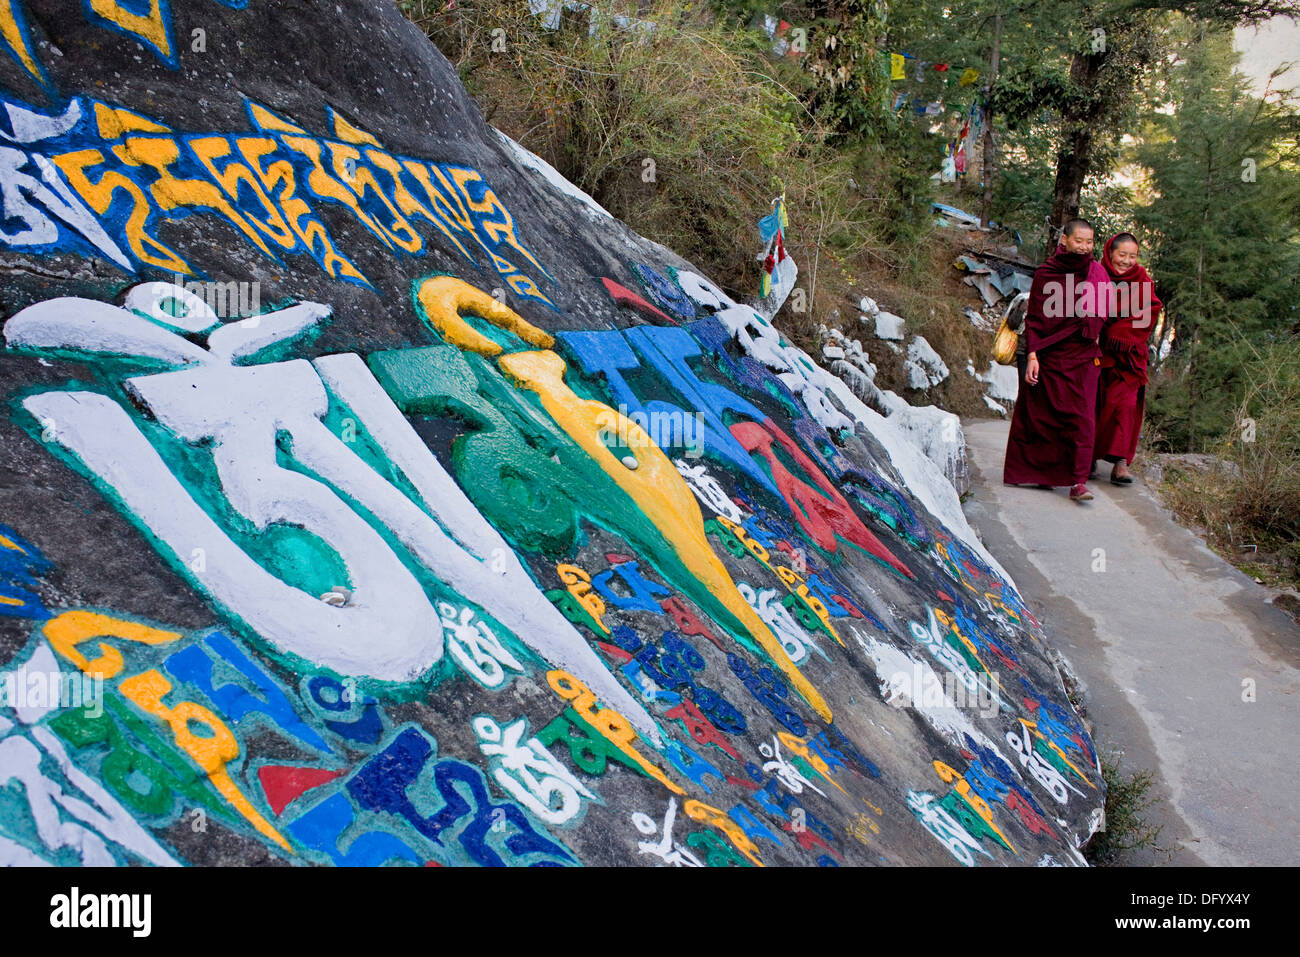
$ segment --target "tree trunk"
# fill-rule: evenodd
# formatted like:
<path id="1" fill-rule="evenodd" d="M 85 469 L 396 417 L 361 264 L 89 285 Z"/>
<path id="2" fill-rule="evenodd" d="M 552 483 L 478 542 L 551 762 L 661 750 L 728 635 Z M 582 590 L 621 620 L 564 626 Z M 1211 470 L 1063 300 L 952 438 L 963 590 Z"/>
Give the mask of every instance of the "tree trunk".
<path id="1" fill-rule="evenodd" d="M 989 228 L 993 189 L 993 179 L 996 174 L 997 156 L 993 125 L 993 113 L 991 105 L 991 95 L 992 87 L 997 78 L 1000 62 L 1000 38 L 1002 23 L 1002 14 L 998 13 L 995 17 L 988 81 L 984 89 L 985 102 L 983 113 L 984 146 L 983 151 L 982 176 L 984 183 L 981 214 L 981 227 L 985 229 Z"/>
<path id="2" fill-rule="evenodd" d="M 1197 348 L 1201 328 L 1205 325 L 1205 317 L 1201 310 L 1205 309 L 1204 276 L 1205 247 L 1209 224 L 1210 199 L 1215 173 L 1212 150 L 1207 146 L 1205 153 L 1205 179 L 1204 184 L 1206 201 L 1202 208 L 1202 224 L 1197 239 L 1195 296 L 1196 307 L 1193 313 L 1196 317 L 1196 325 L 1193 331 L 1188 367 L 1189 400 L 1188 413 L 1188 434 L 1187 449 L 1189 453 L 1196 450 L 1196 432 L 1199 395 L 1199 371 L 1196 366 Z"/>
<path id="3" fill-rule="evenodd" d="M 1073 131 L 1068 137 L 1065 145 L 1058 153 L 1057 168 L 1050 221 L 1052 226 L 1059 230 L 1067 220 L 1078 217 L 1082 188 L 1091 165 L 1092 133 L 1090 129 L 1082 128 Z"/>
<path id="4" fill-rule="evenodd" d="M 1069 77 L 1077 92 L 1062 112 L 1064 143 L 1058 154 L 1050 225 L 1057 230 L 1068 220 L 1078 216 L 1082 187 L 1092 165 L 1092 129 L 1106 108 L 1097 92 L 1098 78 L 1109 54 L 1107 50 L 1074 54 Z M 1049 238 L 1048 249 L 1049 255 L 1054 245 Z"/>

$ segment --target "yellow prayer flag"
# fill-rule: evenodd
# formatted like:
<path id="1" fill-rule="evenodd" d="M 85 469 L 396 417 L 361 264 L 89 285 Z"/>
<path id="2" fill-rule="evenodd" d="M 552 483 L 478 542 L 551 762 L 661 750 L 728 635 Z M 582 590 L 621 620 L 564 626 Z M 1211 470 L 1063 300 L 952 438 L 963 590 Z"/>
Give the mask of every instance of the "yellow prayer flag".
<path id="1" fill-rule="evenodd" d="M 979 78 L 979 71 L 974 68 L 967 68 L 962 74 L 959 81 L 959 86 L 964 86 L 972 84 Z"/>
<path id="2" fill-rule="evenodd" d="M 905 79 L 905 59 L 902 54 L 890 53 L 891 69 L 891 80 L 901 80 Z"/>

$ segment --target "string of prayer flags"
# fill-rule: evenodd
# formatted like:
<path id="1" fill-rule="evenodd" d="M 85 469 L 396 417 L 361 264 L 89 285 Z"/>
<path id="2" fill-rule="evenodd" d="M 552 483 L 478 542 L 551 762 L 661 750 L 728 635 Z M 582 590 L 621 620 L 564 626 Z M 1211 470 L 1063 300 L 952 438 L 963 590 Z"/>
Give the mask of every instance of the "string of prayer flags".
<path id="1" fill-rule="evenodd" d="M 925 81 L 927 68 L 935 72 L 945 74 L 945 85 L 970 86 L 977 82 L 981 74 L 980 69 L 975 67 L 962 67 L 943 62 L 931 63 L 903 51 L 889 54 L 891 80 L 907 80 L 908 61 L 912 61 L 912 78 L 917 84 Z"/>
<path id="2" fill-rule="evenodd" d="M 781 231 L 788 222 L 785 218 L 785 213 L 783 200 L 779 198 L 773 201 L 773 211 L 759 220 L 758 224 L 761 242 L 770 243 L 773 238 L 779 235 Z"/>
<path id="3" fill-rule="evenodd" d="M 773 200 L 774 211 L 758 221 L 760 237 L 766 246 L 758 258 L 762 261 L 762 273 L 760 283 L 760 298 L 765 299 L 771 293 L 774 275 L 787 257 L 784 247 L 783 238 L 784 229 L 788 226 L 788 219 L 783 196 Z"/>

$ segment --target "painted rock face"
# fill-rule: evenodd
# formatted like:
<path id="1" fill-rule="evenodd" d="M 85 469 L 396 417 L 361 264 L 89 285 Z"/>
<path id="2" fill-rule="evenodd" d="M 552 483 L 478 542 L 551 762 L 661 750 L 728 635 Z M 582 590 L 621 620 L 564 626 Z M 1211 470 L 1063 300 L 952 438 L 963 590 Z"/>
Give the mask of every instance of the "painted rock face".
<path id="1" fill-rule="evenodd" d="M 310 34 L 313 55 L 260 88 L 338 91 L 330 101 L 281 96 L 274 111 L 235 90 L 200 90 L 193 71 L 242 77 L 241 61 L 186 48 L 187 14 L 162 8 L 149 18 L 113 4 L 67 24 L 58 64 L 47 62 L 19 3 L 1 6 L 0 248 L 16 274 L 0 294 L 0 786 L 0 863 L 651 864 L 1074 863 L 1102 797 L 1095 753 L 1043 651 L 1040 626 L 966 525 L 951 486 L 896 431 L 755 312 L 666 252 L 552 183 L 533 157 L 485 127 L 446 62 L 394 11 L 347 2 L 340 34 L 366 15 L 373 63 L 424 63 L 418 82 L 444 92 L 434 112 L 372 92 L 410 86 L 394 75 L 348 88 L 328 79 L 357 37 L 317 36 L 308 22 L 264 31 L 257 6 L 218 11 L 225 28 L 271 61 Z M 781 294 L 798 270 L 786 256 Z"/>

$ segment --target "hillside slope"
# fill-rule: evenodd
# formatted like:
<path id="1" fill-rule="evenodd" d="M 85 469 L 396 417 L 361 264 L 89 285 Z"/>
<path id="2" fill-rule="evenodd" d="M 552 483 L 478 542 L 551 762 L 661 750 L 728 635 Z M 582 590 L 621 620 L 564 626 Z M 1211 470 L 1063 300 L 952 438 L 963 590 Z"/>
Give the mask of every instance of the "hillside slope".
<path id="1" fill-rule="evenodd" d="M 143 16 L 111 3 L 80 10 L 32 0 L 0 8 L 0 79 L 1 315 L 0 412 L 0 785 L 0 862 L 204 864 L 1076 864 L 1104 799 L 1095 752 L 1049 661 L 1043 631 L 964 521 L 955 492 L 934 465 L 852 391 L 670 251 L 636 236 L 484 123 L 441 54 L 388 3 L 177 3 Z"/>

